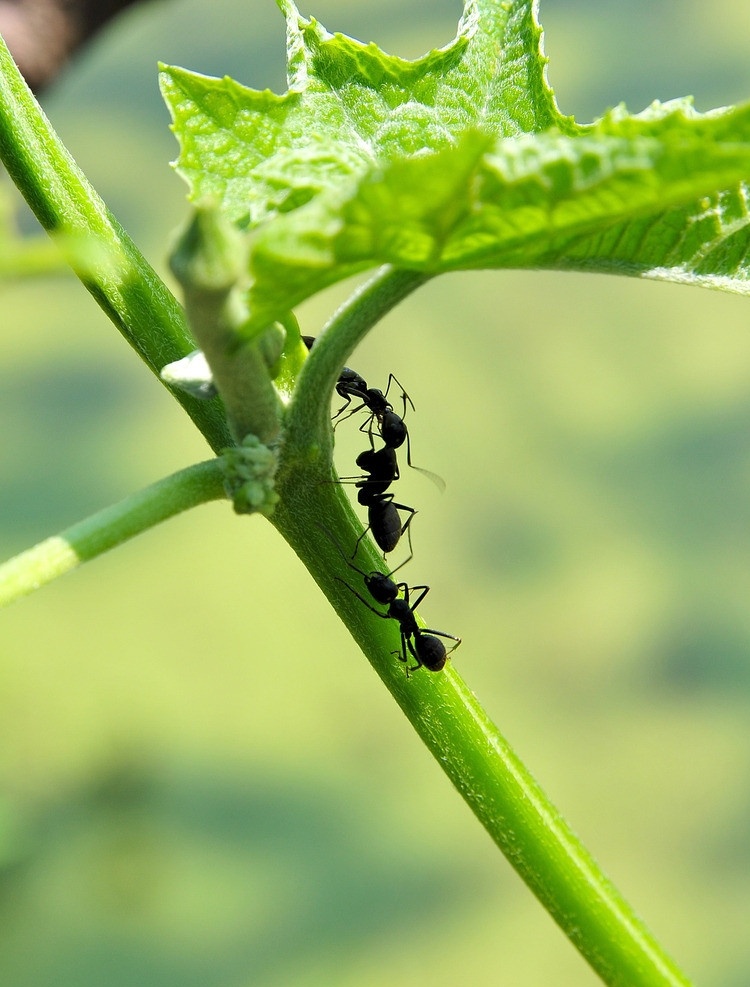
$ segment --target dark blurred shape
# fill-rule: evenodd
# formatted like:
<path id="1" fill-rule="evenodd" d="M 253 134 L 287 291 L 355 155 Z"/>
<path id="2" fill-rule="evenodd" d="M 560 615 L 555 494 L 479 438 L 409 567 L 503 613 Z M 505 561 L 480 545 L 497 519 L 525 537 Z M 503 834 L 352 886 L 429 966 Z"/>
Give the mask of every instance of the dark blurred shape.
<path id="1" fill-rule="evenodd" d="M 245 768 L 240 775 L 192 764 L 159 765 L 123 750 L 81 783 L 22 809 L 27 829 L 24 852 L 13 868 L 0 869 L 0 983 L 21 987 L 219 987 L 226 984 L 293 983 L 299 971 L 317 965 L 323 956 L 345 957 L 405 934 L 421 936 L 436 926 L 444 928 L 451 913 L 486 891 L 482 873 L 445 855 L 439 862 L 412 849 L 409 834 L 379 835 L 366 813 L 353 806 L 346 787 L 327 789 L 292 778 L 272 778 Z"/>
<path id="2" fill-rule="evenodd" d="M 143 0 L 0 0 L 0 31 L 30 88 L 38 94 L 52 84 L 70 59 L 84 45 L 110 20 L 123 10 Z"/>
<path id="3" fill-rule="evenodd" d="M 34 370 L 20 371 L 7 381 L 0 394 L 0 419 L 11 434 L 25 436 L 33 455 L 19 455 L 13 465 L 6 462 L 0 492 L 0 545 L 4 556 L 22 548 L 34 539 L 50 534 L 122 495 L 122 486 L 105 471 L 106 444 L 102 444 L 102 422 L 109 422 L 109 430 L 115 430 L 117 421 L 139 422 L 146 392 L 136 392 L 118 373 L 116 367 L 104 368 L 93 361 L 75 364 L 63 360 L 40 362 Z"/>
<path id="4" fill-rule="evenodd" d="M 468 523 L 465 543 L 475 564 L 480 563 L 497 578 L 506 583 L 520 585 L 553 578 L 558 574 L 564 559 L 564 548 L 556 531 L 549 521 L 538 514 L 513 506 L 501 512 L 494 506 L 477 511 Z"/>
<path id="5" fill-rule="evenodd" d="M 666 628 L 658 645 L 652 671 L 653 680 L 682 695 L 692 695 L 709 692 L 743 698 L 750 689 L 750 639 L 746 628 L 740 625 L 727 614 L 696 606 L 691 614 L 686 613 Z"/>

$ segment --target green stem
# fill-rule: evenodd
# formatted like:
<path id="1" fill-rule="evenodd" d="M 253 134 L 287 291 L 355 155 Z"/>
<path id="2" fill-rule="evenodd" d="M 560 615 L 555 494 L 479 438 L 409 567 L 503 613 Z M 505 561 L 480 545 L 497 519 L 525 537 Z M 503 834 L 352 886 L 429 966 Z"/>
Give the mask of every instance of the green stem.
<path id="1" fill-rule="evenodd" d="M 58 137 L 18 71 L 4 42 L 0 39 L 0 158 L 42 226 L 50 233 L 74 239 L 89 237 L 105 258 L 92 269 L 72 262 L 80 279 L 125 338 L 157 376 L 164 365 L 178 359 L 194 349 L 181 307 L 85 178 Z M 218 401 L 200 402 L 180 392 L 174 392 L 216 452 L 232 442 Z"/>
<path id="2" fill-rule="evenodd" d="M 316 484 L 311 476 L 302 475 L 294 493 L 283 498 L 271 520 L 301 558 L 360 647 L 435 758 L 515 870 L 598 974 L 610 987 L 687 987 L 690 983 L 596 864 L 450 663 L 437 675 L 420 669 L 407 680 L 403 665 L 391 653 L 401 650 L 397 621 L 379 619 L 358 600 L 346 585 L 367 597 L 363 579 L 345 563 L 362 529 L 340 484 Z M 364 571 L 384 571 L 382 558 L 366 538 L 361 544 L 355 564 Z M 468 641 L 453 655 L 455 661 L 502 661 L 502 655 L 468 653 Z"/>
<path id="3" fill-rule="evenodd" d="M 60 273 L 67 270 L 67 263 L 64 256 L 48 238 L 25 239 L 15 239 L 0 251 L 0 279 L 16 280 Z"/>
<path id="4" fill-rule="evenodd" d="M 82 563 L 99 555 L 180 512 L 203 503 L 225 497 L 220 460 L 216 459 L 194 465 L 167 477 L 78 523 L 0 565 L 0 607 L 30 593 Z"/>
<path id="5" fill-rule="evenodd" d="M 433 674 L 420 669 L 407 680 L 402 663 L 392 656 L 402 647 L 396 621 L 381 619 L 366 608 L 350 590 L 367 596 L 362 577 L 347 561 L 362 528 L 341 486 L 331 481 L 320 435 L 330 436 L 327 403 L 321 411 L 320 394 L 329 394 L 340 368 L 355 344 L 381 316 L 426 279 L 421 275 L 384 269 L 337 313 L 320 336 L 302 372 L 289 413 L 285 450 L 286 466 L 279 479 L 280 502 L 272 520 L 303 561 L 395 699 L 464 799 L 514 868 L 606 984 L 616 987 L 688 987 L 688 981 L 586 851 L 450 663 L 444 672 Z M 362 571 L 385 571 L 382 558 L 367 539 L 362 541 L 356 564 Z M 467 644 L 454 656 L 460 661 L 466 652 Z M 309 450 L 317 448 L 320 455 L 312 457 Z"/>
<path id="6" fill-rule="evenodd" d="M 241 331 L 249 316 L 245 290 L 240 286 L 247 263 L 247 246 L 242 236 L 212 203 L 197 206 L 177 241 L 170 258 L 170 265 L 183 290 L 187 319 L 212 373 L 213 382 L 224 402 L 229 427 L 237 444 L 251 434 L 266 444 L 275 444 L 279 439 L 282 404 L 269 375 L 269 363 L 275 364 L 283 348 L 284 333 L 281 327 L 252 339 L 242 339 Z M 277 344 L 270 362 L 266 360 L 261 341 L 271 334 Z"/>

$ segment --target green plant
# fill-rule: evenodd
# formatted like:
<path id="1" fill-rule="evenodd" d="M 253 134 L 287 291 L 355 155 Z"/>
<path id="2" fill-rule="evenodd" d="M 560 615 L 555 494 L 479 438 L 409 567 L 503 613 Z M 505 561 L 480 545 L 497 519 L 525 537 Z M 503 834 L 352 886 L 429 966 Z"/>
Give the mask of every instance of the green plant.
<path id="1" fill-rule="evenodd" d="M 283 98 L 166 67 L 161 78 L 182 147 L 179 168 L 189 180 L 197 210 L 174 257 L 192 331 L 209 358 L 224 404 L 179 397 L 216 452 L 255 434 L 277 455 L 274 489 L 263 488 L 260 505 L 304 561 L 410 719 L 520 873 L 607 983 L 682 983 L 686 982 L 605 881 L 452 670 L 406 679 L 392 654 L 394 627 L 369 615 L 336 579 L 350 575 L 316 520 L 322 516 L 346 545 L 362 531 L 341 488 L 329 483 L 332 446 L 327 395 L 354 346 L 393 305 L 437 273 L 468 268 L 539 267 L 609 271 L 744 290 L 743 186 L 750 150 L 744 136 L 749 111 L 744 107 L 699 116 L 686 100 L 655 106 L 635 117 L 619 107 L 589 127 L 560 116 L 546 83 L 533 4 L 468 3 L 456 42 L 413 63 L 389 57 L 302 20 L 291 3 L 283 3 L 290 43 L 290 93 Z M 6 59 L 0 139 L 5 164 L 46 227 L 59 235 L 90 238 L 107 259 L 91 264 L 72 258 L 86 285 L 156 373 L 194 347 L 181 311 L 60 148 Z M 3 569 L 6 600 L 179 509 L 223 493 L 218 460 L 175 478 L 141 499 L 84 526 L 51 545 L 46 543 Z M 332 317 L 307 361 L 289 310 L 330 283 L 382 264 L 388 265 Z M 369 548 L 366 564 L 383 564 Z"/>

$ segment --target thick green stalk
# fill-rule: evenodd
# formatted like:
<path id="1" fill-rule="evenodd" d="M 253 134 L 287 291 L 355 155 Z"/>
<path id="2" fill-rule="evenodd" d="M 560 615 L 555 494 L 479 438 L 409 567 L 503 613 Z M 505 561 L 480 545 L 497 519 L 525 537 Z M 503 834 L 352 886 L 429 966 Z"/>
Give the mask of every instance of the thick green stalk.
<path id="1" fill-rule="evenodd" d="M 245 291 L 241 286 L 247 262 L 247 246 L 245 238 L 221 214 L 216 205 L 197 206 L 177 240 L 170 259 L 170 265 L 183 290 L 188 321 L 212 373 L 214 385 L 223 399 L 229 427 L 238 445 L 250 434 L 265 444 L 275 444 L 279 440 L 282 404 L 269 375 L 269 367 L 278 361 L 284 342 L 284 331 L 279 327 L 278 333 L 271 332 L 276 344 L 271 360 L 267 361 L 263 346 L 265 332 L 253 339 L 241 340 L 242 328 L 248 318 Z"/>
<path id="2" fill-rule="evenodd" d="M 157 376 L 164 365 L 178 359 L 195 348 L 186 326 L 182 308 L 82 174 L 50 124 L 17 69 L 4 42 L 0 38 L 0 158 L 42 226 L 52 234 L 75 240 L 87 238 L 93 242 L 93 252 L 100 253 L 103 261 L 94 266 L 72 263 L 83 283 L 130 344 Z M 180 392 L 174 392 L 216 452 L 231 443 L 219 401 L 200 402 Z"/>
<path id="3" fill-rule="evenodd" d="M 322 458 L 310 455 L 316 434 L 316 416 L 320 416 L 320 389 L 327 393 L 353 345 L 387 311 L 424 280 L 421 275 L 385 269 L 333 316 L 303 369 L 289 414 L 285 452 L 287 470 L 280 472 L 280 502 L 272 520 L 303 561 L 395 699 L 464 799 L 515 869 L 606 984 L 616 987 L 686 987 L 690 984 L 586 851 L 452 666 L 435 675 L 421 668 L 407 680 L 403 664 L 393 656 L 401 650 L 397 622 L 376 617 L 350 590 L 368 596 L 361 577 L 346 561 L 362 529 L 340 485 L 331 483 Z M 358 569 L 384 571 L 382 558 L 365 539 L 356 558 Z M 460 662 L 469 642 L 453 656 Z"/>
<path id="4" fill-rule="evenodd" d="M 8 604 L 73 569 L 83 562 L 94 558 L 140 533 L 183 511 L 209 501 L 226 497 L 220 459 L 215 459 L 194 465 L 162 479 L 140 491 L 74 525 L 0 565 L 0 607 Z"/>

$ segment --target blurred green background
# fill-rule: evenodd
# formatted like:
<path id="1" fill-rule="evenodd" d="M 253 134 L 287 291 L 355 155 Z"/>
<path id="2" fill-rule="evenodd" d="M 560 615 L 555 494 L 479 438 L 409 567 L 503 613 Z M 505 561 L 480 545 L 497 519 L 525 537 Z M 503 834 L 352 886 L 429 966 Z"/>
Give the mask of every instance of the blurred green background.
<path id="1" fill-rule="evenodd" d="M 175 520 L 10 608 L 0 616 L 0 979 L 8 987 L 213 987 L 490 985 L 582 987 L 599 983 L 516 877 L 428 756 L 297 560 L 262 519 L 237 519 L 225 504 L 212 504 Z M 443 497 L 417 473 L 403 479 L 403 497 L 419 508 L 409 580 L 433 585 L 424 617 L 465 639 L 455 663 L 601 864 L 698 984 L 746 987 L 750 975 L 750 300 L 695 289 L 602 277 L 521 272 L 446 277 L 420 290 L 373 333 L 351 363 L 374 384 L 395 372 L 418 406 L 410 422 L 415 462 L 441 474 L 449 484 Z M 5 557 L 171 471 L 207 456 L 206 446 L 171 398 L 152 380 L 77 282 L 61 278 L 1 288 L 0 555 Z M 185 188 L 166 163 L 177 153 L 156 85 L 156 59 L 279 91 L 284 88 L 283 22 L 272 0 L 162 0 L 126 15 L 74 65 L 43 103 L 53 123 L 98 190 L 162 273 L 169 234 L 185 213 Z M 750 7 L 737 0 L 617 3 L 612 0 L 547 0 L 542 9 L 551 76 L 562 110 L 587 120 L 624 98 L 633 109 L 692 91 L 700 109 L 750 97 Z M 461 6 L 455 1 L 313 0 L 302 8 L 327 24 L 410 58 L 451 38 Z M 304 330 L 314 334 L 343 292 L 340 288 L 301 310 Z M 343 474 L 359 444 L 342 426 L 338 463 Z"/>

